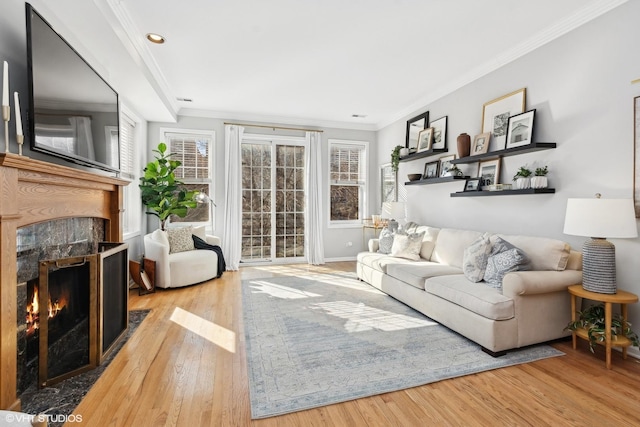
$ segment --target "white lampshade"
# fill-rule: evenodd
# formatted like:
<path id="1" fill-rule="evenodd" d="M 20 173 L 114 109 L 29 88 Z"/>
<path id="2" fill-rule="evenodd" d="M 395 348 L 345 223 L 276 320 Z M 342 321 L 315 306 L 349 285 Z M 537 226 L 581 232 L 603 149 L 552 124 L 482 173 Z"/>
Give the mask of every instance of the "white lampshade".
<path id="1" fill-rule="evenodd" d="M 638 236 L 633 199 L 612 199 L 592 198 L 590 199 L 568 199 L 564 227 L 564 234 L 603 238 L 634 238 Z"/>
<path id="2" fill-rule="evenodd" d="M 386 219 L 390 219 L 401 220 L 406 217 L 406 206 L 404 202 L 384 202 L 382 206 L 381 214 L 381 218 Z"/>

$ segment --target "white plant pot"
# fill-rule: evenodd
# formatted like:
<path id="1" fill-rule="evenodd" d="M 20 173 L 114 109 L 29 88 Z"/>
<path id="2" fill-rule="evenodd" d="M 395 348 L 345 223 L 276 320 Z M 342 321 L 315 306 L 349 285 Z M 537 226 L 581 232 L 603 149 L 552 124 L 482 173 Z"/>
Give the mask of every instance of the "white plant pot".
<path id="1" fill-rule="evenodd" d="M 534 188 L 547 188 L 548 186 L 548 180 L 546 176 L 535 176 L 531 178 L 531 187 Z"/>
<path id="2" fill-rule="evenodd" d="M 531 188 L 531 181 L 529 177 L 523 178 L 525 177 L 521 177 L 515 180 L 515 188 L 518 189 L 526 189 Z"/>

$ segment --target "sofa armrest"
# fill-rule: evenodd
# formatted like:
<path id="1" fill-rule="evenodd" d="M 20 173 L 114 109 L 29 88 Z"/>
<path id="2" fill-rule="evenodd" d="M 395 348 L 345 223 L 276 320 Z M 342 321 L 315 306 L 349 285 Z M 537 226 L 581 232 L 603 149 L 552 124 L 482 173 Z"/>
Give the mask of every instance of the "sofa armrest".
<path id="1" fill-rule="evenodd" d="M 375 238 L 377 239 L 370 239 L 368 243 L 368 248 L 369 252 L 378 252 L 379 246 L 379 239 Z"/>
<path id="2" fill-rule="evenodd" d="M 525 295 L 542 294 L 562 291 L 567 289 L 568 286 L 581 283 L 582 281 L 582 271 L 574 270 L 565 270 L 563 271 L 518 271 L 509 273 L 504 276 L 503 283 L 503 294 L 509 297 L 513 297 Z"/>
<path id="3" fill-rule="evenodd" d="M 214 245 L 221 246 L 221 240 L 219 237 L 207 234 L 206 237 L 206 242 L 211 245 Z"/>
<path id="4" fill-rule="evenodd" d="M 144 237 L 145 258 L 152 260 L 156 262 L 156 285 L 159 287 L 167 287 L 170 279 L 169 248 L 169 246 L 162 243 L 162 242 L 152 239 L 150 235 Z"/>

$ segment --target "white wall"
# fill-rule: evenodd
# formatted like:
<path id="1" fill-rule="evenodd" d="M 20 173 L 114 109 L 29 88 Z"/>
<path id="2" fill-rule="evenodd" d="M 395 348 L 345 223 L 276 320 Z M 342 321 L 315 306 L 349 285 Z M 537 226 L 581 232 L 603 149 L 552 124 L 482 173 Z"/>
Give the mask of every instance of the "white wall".
<path id="1" fill-rule="evenodd" d="M 328 139 L 337 139 L 365 141 L 370 142 L 371 158 L 370 168 L 371 196 L 368 201 L 369 209 L 375 209 L 376 197 L 378 190 L 376 182 L 378 178 L 377 159 L 375 148 L 376 133 L 371 131 L 330 128 L 316 128 L 322 130 L 323 156 L 323 187 L 322 191 L 324 207 L 323 212 L 324 219 L 323 223 L 325 255 L 326 260 L 355 259 L 355 255 L 364 249 L 363 235 L 361 227 L 335 229 L 329 228 L 327 222 L 328 206 L 326 198 L 328 193 L 327 175 L 328 171 Z M 224 173 L 225 169 L 224 156 L 225 151 L 224 142 L 224 119 L 210 118 L 179 116 L 178 123 L 165 123 L 153 122 L 148 125 L 148 157 L 152 158 L 152 151 L 160 142 L 160 128 L 174 128 L 215 131 L 216 135 L 214 158 L 214 177 L 216 208 L 214 233 L 221 236 L 224 223 Z M 274 129 L 247 127 L 244 132 L 271 135 L 304 136 L 304 132 L 296 132 Z M 157 221 L 150 219 L 149 224 L 150 229 L 157 227 Z M 301 126 L 292 125 L 288 127 L 285 123 L 284 127 L 300 128 Z M 257 124 L 243 121 L 242 123 Z M 368 214 L 376 213 L 370 210 Z M 347 246 L 350 241 L 353 246 Z"/>
<path id="2" fill-rule="evenodd" d="M 609 198 L 633 198 L 634 150 L 633 98 L 640 95 L 640 84 L 631 85 L 630 81 L 640 77 L 640 54 L 638 50 L 640 2 L 628 2 L 620 7 L 439 100 L 380 131 L 378 135 L 378 155 L 381 163 L 388 159 L 393 146 L 404 143 L 406 119 L 427 110 L 433 119 L 448 115 L 448 143 L 451 153 L 456 153 L 456 136 L 463 132 L 475 135 L 481 132 L 482 105 L 486 102 L 523 87 L 527 89 L 526 109 L 536 109 L 534 140 L 540 142 L 557 142 L 557 149 L 504 158 L 502 164 L 501 182 L 508 183 L 520 165 L 549 164 L 549 185 L 557 190 L 555 194 L 545 195 L 451 198 L 449 193 L 463 190 L 463 183 L 454 183 L 401 187 L 400 196 L 408 202 L 409 219 L 441 227 L 450 227 L 544 236 L 562 239 L 579 249 L 585 238 L 562 234 L 567 198 L 592 197 L 597 191 Z M 611 239 L 617 249 L 618 287 L 640 295 L 640 262 L 640 239 Z M 399 180 L 405 182 L 407 173 L 422 172 L 425 162 L 436 160 L 438 156 L 400 164 Z M 636 331 L 640 331 L 640 303 L 629 307 L 630 317 Z M 462 168 L 470 176 L 476 176 L 477 164 Z"/>

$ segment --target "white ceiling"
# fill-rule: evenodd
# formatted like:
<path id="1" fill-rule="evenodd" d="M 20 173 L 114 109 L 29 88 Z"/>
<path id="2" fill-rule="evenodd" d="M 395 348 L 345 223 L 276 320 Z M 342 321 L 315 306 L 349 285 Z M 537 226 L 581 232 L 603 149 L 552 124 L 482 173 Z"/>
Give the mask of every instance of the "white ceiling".
<path id="1" fill-rule="evenodd" d="M 623 3 L 627 0 L 241 0 L 55 0 L 32 0 L 33 6 L 120 92 L 122 99 L 148 121 L 174 121 L 179 114 L 293 124 L 378 129 L 419 110 L 429 103 Z M 168 41 L 163 45 L 152 45 L 143 38 L 147 32 L 161 33 Z M 193 102 L 179 102 L 176 98 L 191 98 Z M 352 114 L 363 114 L 365 118 L 353 118 Z"/>

